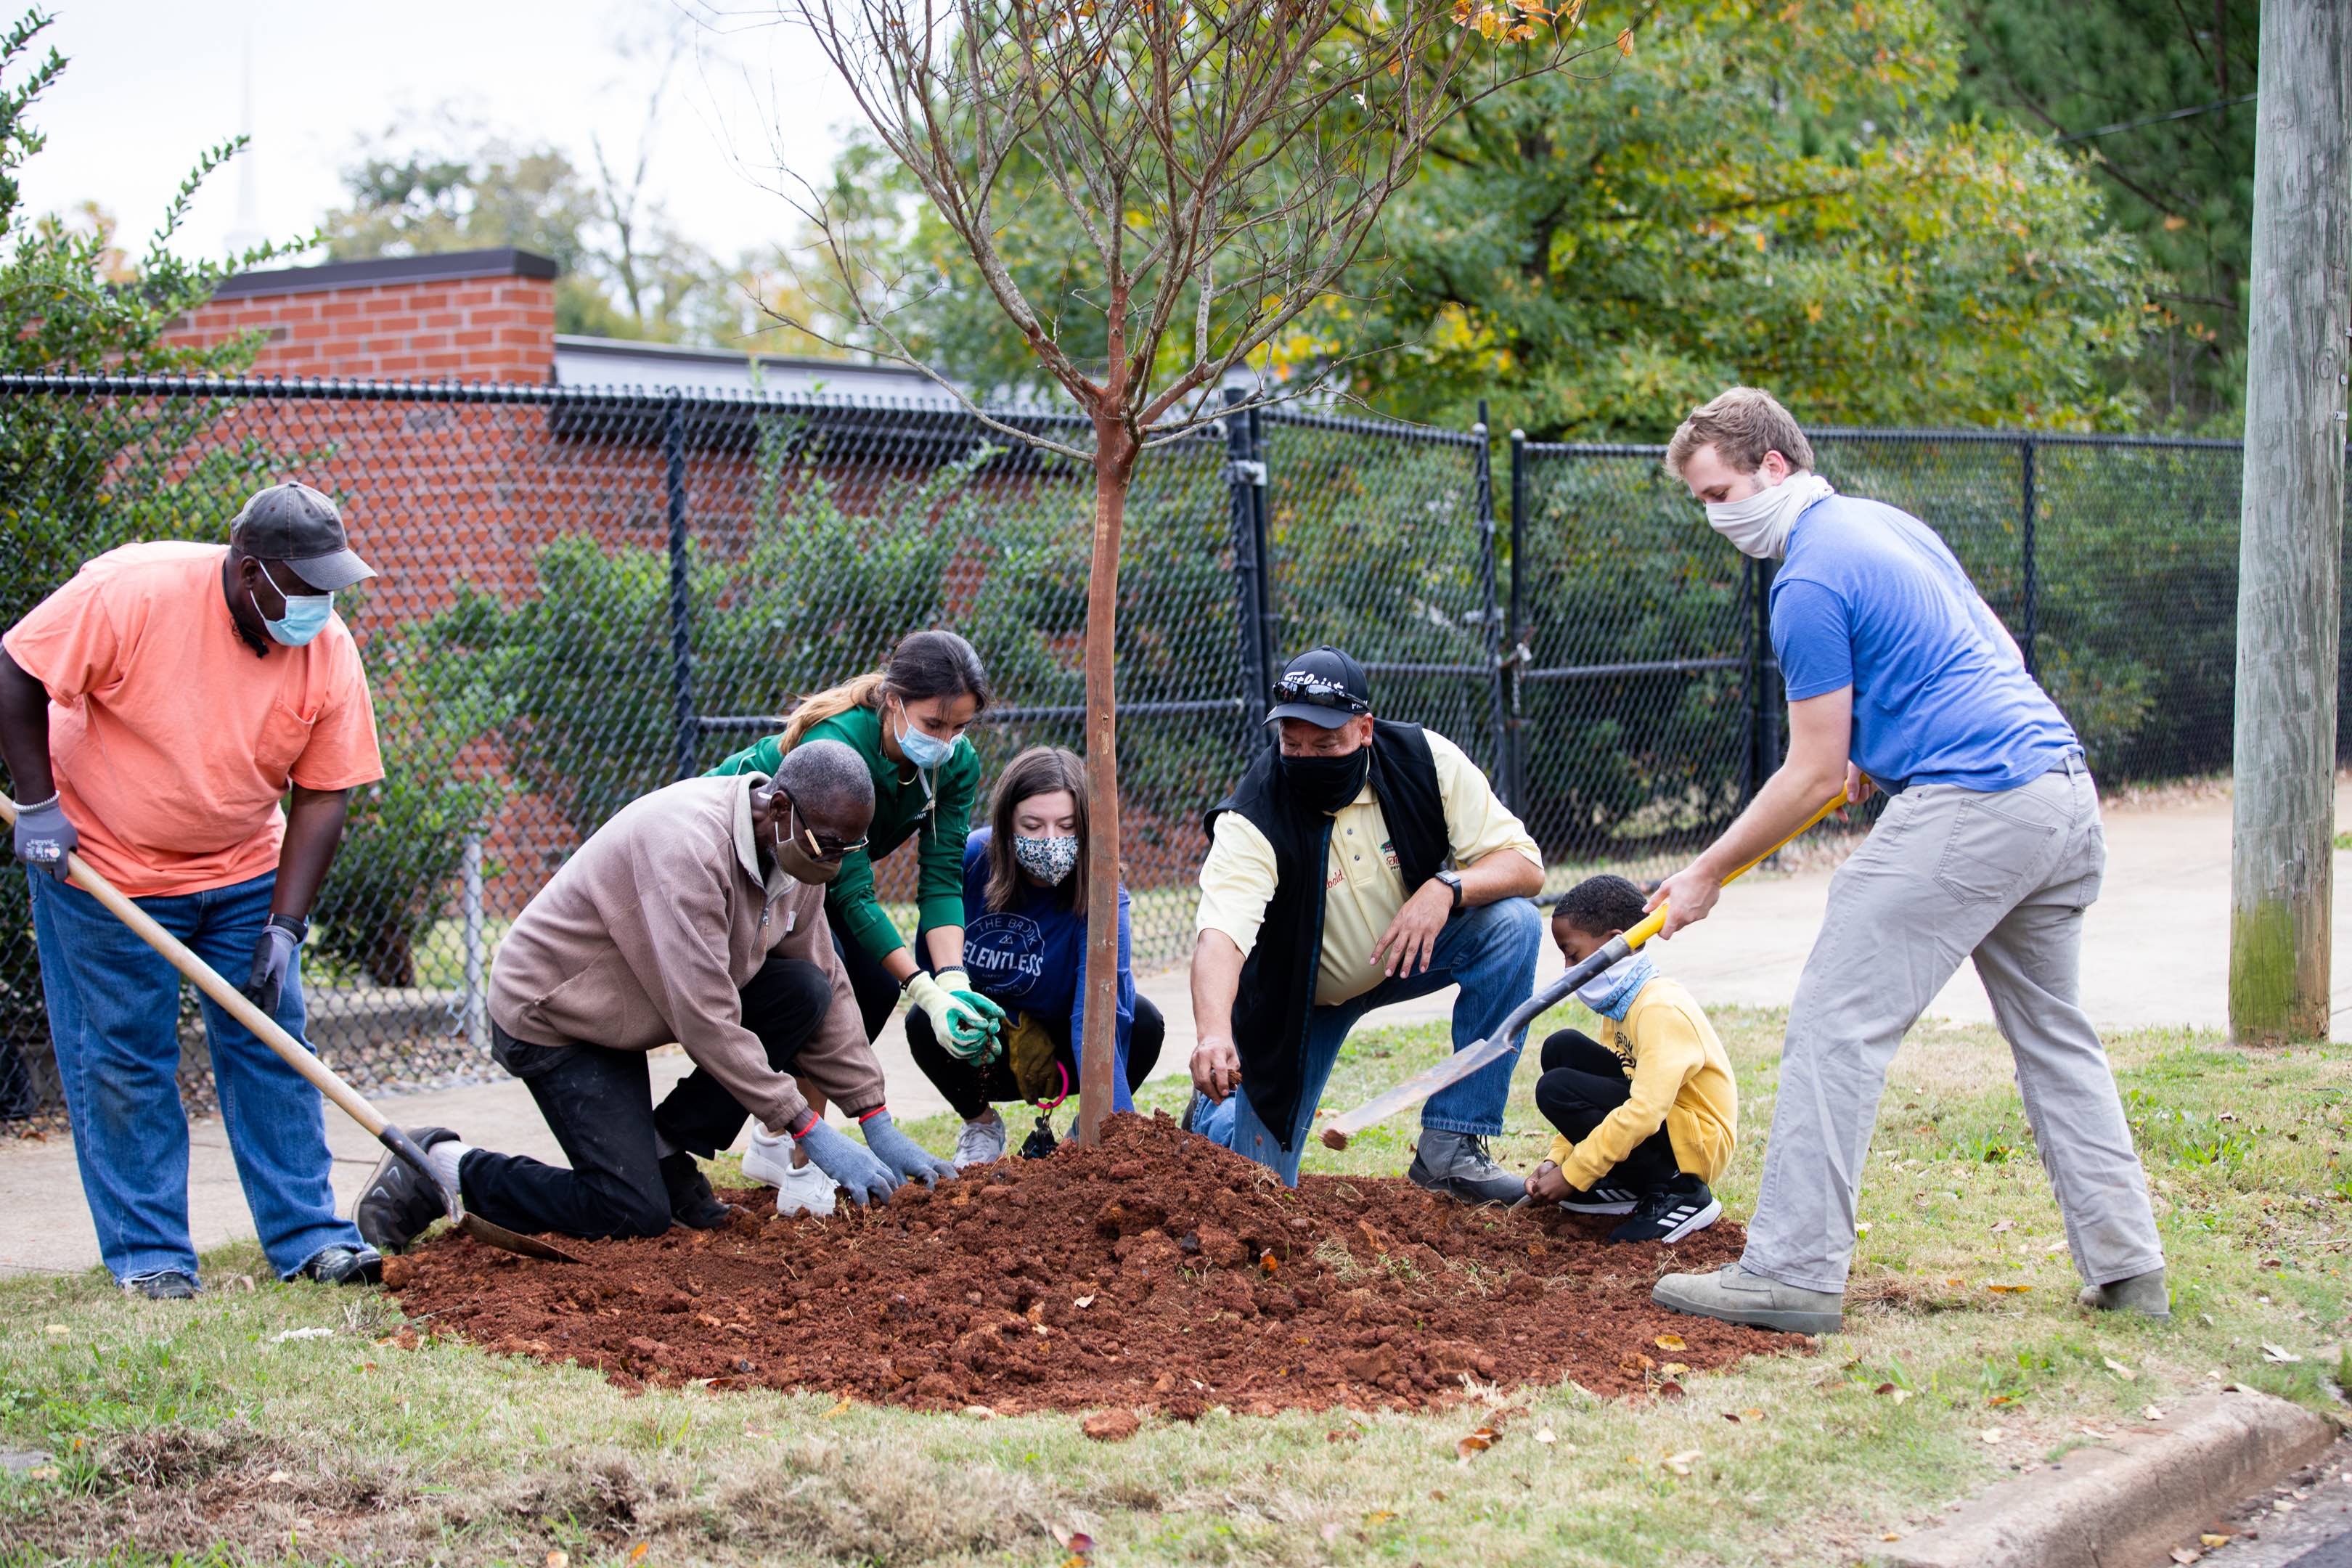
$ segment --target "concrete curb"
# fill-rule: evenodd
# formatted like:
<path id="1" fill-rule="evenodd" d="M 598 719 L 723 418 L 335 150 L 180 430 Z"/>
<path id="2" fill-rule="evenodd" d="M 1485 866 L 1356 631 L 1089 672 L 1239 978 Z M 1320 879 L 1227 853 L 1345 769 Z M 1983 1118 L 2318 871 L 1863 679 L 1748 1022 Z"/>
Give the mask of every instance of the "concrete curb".
<path id="1" fill-rule="evenodd" d="M 1988 1489 L 1948 1521 L 1889 1548 L 1874 1561 L 1900 1568 L 2109 1568 L 2158 1562 L 2242 1499 L 2318 1456 L 2337 1436 L 2334 1424 L 2288 1401 L 2243 1390 L 2187 1400 L 2160 1421 L 2140 1425 L 2099 1446 L 2074 1450 L 2044 1470 Z"/>

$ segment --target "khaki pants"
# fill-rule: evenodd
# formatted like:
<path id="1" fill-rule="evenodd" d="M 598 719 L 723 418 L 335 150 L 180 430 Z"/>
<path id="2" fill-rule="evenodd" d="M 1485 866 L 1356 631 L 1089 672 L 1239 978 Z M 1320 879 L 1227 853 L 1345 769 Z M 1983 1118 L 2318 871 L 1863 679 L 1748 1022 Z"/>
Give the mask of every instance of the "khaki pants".
<path id="1" fill-rule="evenodd" d="M 1843 1291 L 1852 1259 L 1858 1189 L 1887 1068 L 1904 1035 L 1965 959 L 1971 955 L 2013 1056 L 2021 1100 L 2060 1207 L 2074 1264 L 2086 1282 L 2104 1285 L 2161 1267 L 2163 1260 L 2140 1165 L 2103 1046 L 2078 1005 L 2082 913 L 2098 893 L 2105 858 L 2095 784 L 2079 758 L 2013 790 L 1990 795 L 1950 785 L 1916 785 L 1893 799 L 1865 844 L 1834 875 L 1825 919 L 1791 1005 L 1763 1176 L 1741 1266 L 1750 1272 L 1808 1290 Z"/>

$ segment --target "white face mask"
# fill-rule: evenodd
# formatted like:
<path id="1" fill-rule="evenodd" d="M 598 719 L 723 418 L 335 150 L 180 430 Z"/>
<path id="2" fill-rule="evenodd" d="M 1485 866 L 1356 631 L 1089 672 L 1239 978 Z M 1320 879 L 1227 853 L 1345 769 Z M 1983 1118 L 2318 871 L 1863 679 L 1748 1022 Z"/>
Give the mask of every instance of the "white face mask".
<path id="1" fill-rule="evenodd" d="M 1798 472 L 1740 500 L 1706 503 L 1708 523 L 1743 552 L 1758 559 L 1784 557 L 1789 536 L 1799 515 L 1817 500 L 1834 493 L 1832 486 L 1815 473 Z"/>

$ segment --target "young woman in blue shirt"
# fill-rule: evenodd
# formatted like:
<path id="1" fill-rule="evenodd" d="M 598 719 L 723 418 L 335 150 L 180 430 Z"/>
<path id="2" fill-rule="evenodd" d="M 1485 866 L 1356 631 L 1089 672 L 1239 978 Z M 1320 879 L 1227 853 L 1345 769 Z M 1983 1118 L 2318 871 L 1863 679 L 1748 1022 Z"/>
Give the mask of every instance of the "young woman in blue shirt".
<path id="1" fill-rule="evenodd" d="M 1079 1084 L 1078 1045 L 1084 1038 L 1086 979 L 1087 797 L 1082 760 L 1066 748 L 1035 747 L 1020 753 L 1004 768 L 992 793 L 988 825 L 972 830 L 964 849 L 964 964 L 973 989 L 1004 1009 L 1004 1050 L 978 1061 L 947 1049 L 919 1010 L 908 1014 L 907 1030 L 913 1060 L 965 1121 L 954 1158 L 959 1168 L 1003 1158 L 1008 1131 L 995 1103 L 1032 1099 L 1047 1104 Z M 1150 1074 L 1164 1038 L 1165 1022 L 1154 1005 L 1138 994 L 1131 971 L 1128 893 L 1119 889 L 1114 1110 L 1132 1110 L 1131 1092 Z M 1013 1068 L 1013 1055 L 1028 1031 L 1043 1031 L 1059 1071 L 1041 1094 L 1026 1095 Z"/>

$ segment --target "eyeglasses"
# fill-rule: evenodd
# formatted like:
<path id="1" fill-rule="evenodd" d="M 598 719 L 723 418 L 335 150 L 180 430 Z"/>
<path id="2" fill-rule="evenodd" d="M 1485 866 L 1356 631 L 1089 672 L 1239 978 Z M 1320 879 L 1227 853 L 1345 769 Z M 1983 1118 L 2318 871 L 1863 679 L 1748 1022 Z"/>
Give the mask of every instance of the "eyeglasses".
<path id="1" fill-rule="evenodd" d="M 803 824 L 793 837 L 798 837 L 813 857 L 823 863 L 840 860 L 851 852 L 866 848 L 870 838 L 863 834 L 854 841 L 842 841 L 821 837 Z M 787 796 L 789 812 L 793 818 L 797 819 L 797 805 Z"/>
<path id="2" fill-rule="evenodd" d="M 1274 695 L 1276 704 L 1297 703 L 1360 714 L 1369 711 L 1368 704 L 1318 677 L 1297 678 L 1286 677 L 1274 687 Z"/>

